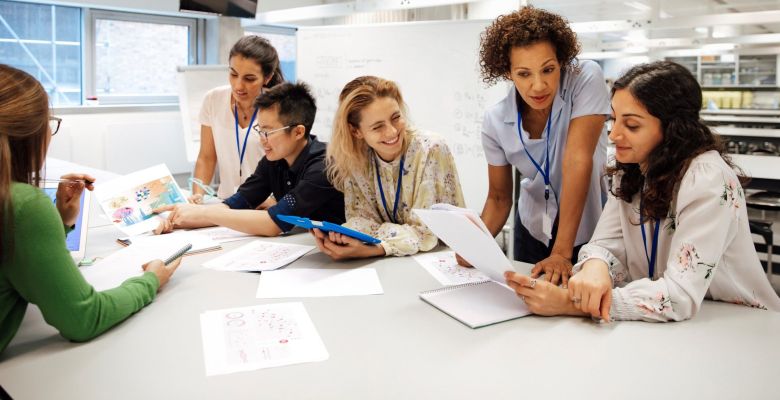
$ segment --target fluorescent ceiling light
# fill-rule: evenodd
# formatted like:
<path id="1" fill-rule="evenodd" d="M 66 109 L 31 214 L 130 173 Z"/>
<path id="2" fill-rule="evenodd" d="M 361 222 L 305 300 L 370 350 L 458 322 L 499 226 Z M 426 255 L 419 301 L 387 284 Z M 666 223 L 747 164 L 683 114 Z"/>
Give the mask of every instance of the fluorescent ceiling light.
<path id="1" fill-rule="evenodd" d="M 630 30 L 626 35 L 622 36 L 622 39 L 628 41 L 646 41 L 648 38 L 644 30 L 634 29 L 636 30 Z"/>
<path id="2" fill-rule="evenodd" d="M 631 47 L 627 47 L 624 51 L 627 53 L 638 54 L 645 53 L 646 53 L 650 50 L 646 47 L 642 46 L 633 46 Z"/>
<path id="3" fill-rule="evenodd" d="M 731 43 L 713 43 L 709 44 L 705 44 L 700 47 L 704 50 L 733 50 L 736 46 L 735 44 Z"/>
<path id="4" fill-rule="evenodd" d="M 651 7 L 645 4 L 638 1 L 627 1 L 623 3 L 623 4 L 633 8 L 640 11 L 651 11 L 652 9 Z"/>

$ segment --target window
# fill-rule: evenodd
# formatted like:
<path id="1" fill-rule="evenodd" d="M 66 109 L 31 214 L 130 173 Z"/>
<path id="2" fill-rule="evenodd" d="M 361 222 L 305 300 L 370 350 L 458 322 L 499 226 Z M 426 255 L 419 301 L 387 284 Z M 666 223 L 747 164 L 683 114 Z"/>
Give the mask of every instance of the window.
<path id="1" fill-rule="evenodd" d="M 93 93 L 101 104 L 170 102 L 176 102 L 178 93 L 177 70 L 178 66 L 196 63 L 196 43 L 197 19 L 99 11 L 92 11 L 90 15 L 92 34 L 92 44 L 91 65 L 94 77 L 87 94 Z"/>
<path id="2" fill-rule="evenodd" d="M 81 34 L 82 14 L 80 8 L 16 2 L 0 0 L 0 58 L 1 62 L 26 71 L 38 79 L 47 91 L 52 105 L 80 105 L 82 97 L 82 39 Z"/>
<path id="3" fill-rule="evenodd" d="M 292 28 L 260 25 L 262 26 L 254 26 L 246 27 L 246 35 L 257 35 L 267 39 L 277 51 L 280 59 L 280 66 L 286 81 L 292 82 L 296 82 L 296 28 Z"/>

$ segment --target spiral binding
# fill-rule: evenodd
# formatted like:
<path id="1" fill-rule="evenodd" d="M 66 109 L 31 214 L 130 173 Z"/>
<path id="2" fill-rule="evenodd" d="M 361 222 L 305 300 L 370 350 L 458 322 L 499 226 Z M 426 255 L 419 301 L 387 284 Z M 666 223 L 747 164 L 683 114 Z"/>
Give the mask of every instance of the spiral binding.
<path id="1" fill-rule="evenodd" d="M 437 289 L 420 292 L 420 295 L 434 294 L 438 293 L 447 292 L 452 290 L 479 285 L 490 282 L 490 280 L 484 280 L 486 281 L 473 282 L 465 283 L 451 286 L 447 286 Z"/>

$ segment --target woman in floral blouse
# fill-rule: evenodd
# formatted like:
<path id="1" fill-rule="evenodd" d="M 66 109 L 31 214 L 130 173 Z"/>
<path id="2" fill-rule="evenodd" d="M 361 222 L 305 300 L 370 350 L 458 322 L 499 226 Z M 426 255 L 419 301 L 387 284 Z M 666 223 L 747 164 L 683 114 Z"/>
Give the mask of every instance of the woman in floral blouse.
<path id="1" fill-rule="evenodd" d="M 609 137 L 616 145 L 616 165 L 606 172 L 614 179 L 611 195 L 590 242 L 582 248 L 567 290 L 517 274 L 507 274 L 508 282 L 536 313 L 551 315 L 561 314 L 586 315 L 612 320 L 678 321 L 693 317 L 700 308 L 705 297 L 780 312 L 780 300 L 765 276 L 751 238 L 743 190 L 733 164 L 712 132 L 699 118 L 702 99 L 699 85 L 687 69 L 672 62 L 655 62 L 634 67 L 614 83 L 612 101 L 614 125 Z"/>
<path id="2" fill-rule="evenodd" d="M 437 245 L 438 239 L 411 210 L 415 208 L 428 208 L 435 203 L 446 203 L 463 207 L 464 201 L 453 157 L 445 141 L 439 136 L 407 128 L 405 104 L 395 82 L 372 76 L 362 76 L 348 83 L 341 92 L 331 141 L 328 147 L 328 176 L 335 187 L 345 193 L 345 226 L 371 235 L 383 241 L 378 245 L 367 245 L 355 239 L 331 232 L 326 235 L 315 229 L 313 233 L 319 249 L 335 260 L 389 255 L 403 256 L 429 250 Z"/>

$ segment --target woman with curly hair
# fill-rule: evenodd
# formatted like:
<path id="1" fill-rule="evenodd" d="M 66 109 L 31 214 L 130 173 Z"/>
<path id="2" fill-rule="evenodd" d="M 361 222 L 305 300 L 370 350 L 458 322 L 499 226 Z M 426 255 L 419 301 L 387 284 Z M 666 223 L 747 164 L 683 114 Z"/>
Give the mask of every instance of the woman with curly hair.
<path id="1" fill-rule="evenodd" d="M 482 218 L 493 234 L 497 234 L 505 224 L 512 206 L 512 166 L 522 174 L 515 222 L 514 259 L 535 264 L 531 275 L 534 279 L 544 273 L 545 280 L 566 285 L 579 246 L 589 241 L 597 222 L 606 196 L 601 177 L 606 157 L 606 132 L 604 123 L 609 111 L 608 93 L 600 66 L 591 61 L 576 62 L 580 46 L 576 36 L 563 18 L 555 14 L 528 6 L 510 14 L 498 17 L 481 36 L 480 63 L 484 82 L 491 85 L 508 78 L 514 85 L 505 98 L 485 112 L 482 130 L 482 141 L 488 163 L 489 192 L 482 213 Z"/>
<path id="2" fill-rule="evenodd" d="M 678 321 L 692 318 L 700 308 L 705 297 L 780 312 L 780 300 L 766 278 L 755 250 L 749 228 L 744 194 L 735 168 L 716 137 L 698 116 L 702 101 L 700 85 L 686 68 L 671 62 L 656 62 L 636 66 L 615 82 L 612 92 L 614 126 L 609 135 L 616 145 L 616 165 L 607 169 L 615 184 L 592 239 L 581 251 L 567 290 L 520 275 L 508 274 L 510 285 L 525 299 L 531 309 L 541 313 L 587 315 L 609 320 Z"/>

